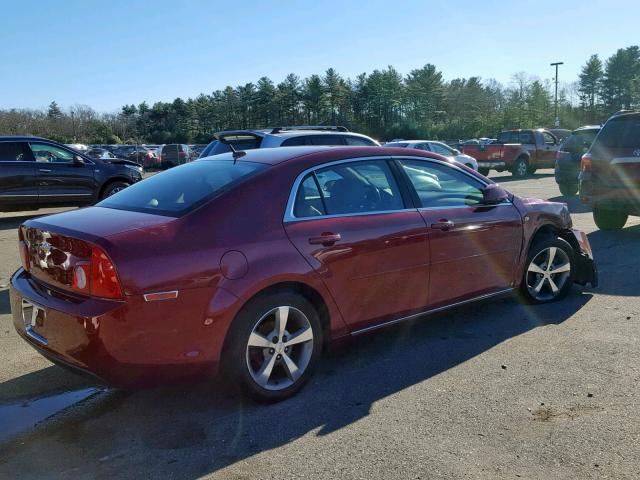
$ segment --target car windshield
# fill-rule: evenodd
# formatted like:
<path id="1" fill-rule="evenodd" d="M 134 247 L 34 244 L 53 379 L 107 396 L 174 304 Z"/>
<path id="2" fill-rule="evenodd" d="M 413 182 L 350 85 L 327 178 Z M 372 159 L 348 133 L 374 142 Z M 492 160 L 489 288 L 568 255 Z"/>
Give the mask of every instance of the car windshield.
<path id="1" fill-rule="evenodd" d="M 133 185 L 102 201 L 96 206 L 178 217 L 226 191 L 267 167 L 263 164 L 248 162 L 235 163 L 230 161 L 215 160 L 193 162 L 156 175 Z"/>

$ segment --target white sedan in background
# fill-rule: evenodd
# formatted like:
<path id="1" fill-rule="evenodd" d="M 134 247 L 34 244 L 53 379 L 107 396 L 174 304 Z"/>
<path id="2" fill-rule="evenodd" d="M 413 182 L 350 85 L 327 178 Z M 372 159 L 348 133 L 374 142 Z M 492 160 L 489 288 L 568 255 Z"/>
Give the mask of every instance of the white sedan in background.
<path id="1" fill-rule="evenodd" d="M 468 155 L 462 153 L 458 150 L 451 147 L 441 142 L 424 140 L 395 140 L 384 145 L 386 147 L 413 148 L 428 151 L 442 155 L 465 165 L 470 168 L 477 171 L 478 169 L 478 165 L 476 159 Z"/>

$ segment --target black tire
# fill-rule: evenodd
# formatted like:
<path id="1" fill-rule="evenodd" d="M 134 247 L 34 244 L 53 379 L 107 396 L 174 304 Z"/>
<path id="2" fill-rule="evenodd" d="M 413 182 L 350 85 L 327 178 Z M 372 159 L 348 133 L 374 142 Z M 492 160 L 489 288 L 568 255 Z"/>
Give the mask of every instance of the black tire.
<path id="1" fill-rule="evenodd" d="M 528 174 L 533 175 L 537 170 L 537 168 L 533 166 L 529 166 L 527 170 Z"/>
<path id="2" fill-rule="evenodd" d="M 130 185 L 129 183 L 122 181 L 113 181 L 106 186 L 103 190 L 100 198 L 103 199 L 108 197 L 122 190 Z"/>
<path id="3" fill-rule="evenodd" d="M 566 197 L 571 197 L 576 195 L 578 191 L 578 184 L 576 183 L 560 183 L 559 185 L 559 189 L 562 195 Z"/>
<path id="4" fill-rule="evenodd" d="M 562 238 L 549 236 L 534 242 L 530 248 L 526 258 L 523 275 L 520 287 L 520 296 L 526 303 L 539 304 L 559 300 L 566 296 L 572 287 L 576 267 L 574 250 L 568 242 Z M 557 289 L 557 293 L 552 289 L 550 281 L 544 278 L 543 274 L 530 271 L 530 265 L 535 261 L 548 259 L 548 251 L 552 248 L 556 248 L 551 265 L 555 264 L 555 268 L 561 267 L 565 261 L 569 263 L 570 268 L 569 272 L 551 273 L 549 277 Z M 537 296 L 531 287 L 535 287 L 542 281 L 542 288 Z M 558 285 L 562 280 L 562 286 Z M 560 249 L 562 253 L 558 253 Z"/>
<path id="5" fill-rule="evenodd" d="M 490 172 L 490 168 L 480 168 L 482 167 L 478 168 L 478 172 L 482 175 L 486 177 L 487 176 L 488 176 Z"/>
<path id="6" fill-rule="evenodd" d="M 323 340 L 323 332 L 319 316 L 312 304 L 300 295 L 290 292 L 281 292 L 259 296 L 248 302 L 238 314 L 231 325 L 225 344 L 222 361 L 222 372 L 228 382 L 233 386 L 239 388 L 241 392 L 260 402 L 274 402 L 283 400 L 293 395 L 302 388 L 312 375 L 321 355 Z M 250 360 L 251 355 L 257 353 L 265 358 L 262 362 L 267 362 L 270 349 L 257 348 L 257 352 L 248 348 L 249 339 L 257 325 L 261 323 L 266 316 L 268 322 L 268 313 L 282 306 L 287 306 L 304 314 L 310 325 L 314 338 L 304 344 L 311 346 L 312 350 L 306 366 L 300 377 L 295 380 L 285 378 L 282 374 L 284 388 L 278 389 L 265 388 L 255 380 L 251 371 Z M 280 374 L 287 373 L 283 360 L 274 362 L 273 373 L 278 368 Z M 292 350 L 288 352 L 293 360 Z M 275 384 L 279 383 L 276 377 Z"/>
<path id="7" fill-rule="evenodd" d="M 593 215 L 594 221 L 600 230 L 618 230 L 623 228 L 626 223 L 629 215 L 623 211 L 603 207 L 596 205 L 593 209 Z"/>
<path id="8" fill-rule="evenodd" d="M 524 157 L 519 157 L 516 161 L 511 171 L 512 175 L 517 178 L 524 178 L 528 175 L 529 171 L 528 160 Z"/>

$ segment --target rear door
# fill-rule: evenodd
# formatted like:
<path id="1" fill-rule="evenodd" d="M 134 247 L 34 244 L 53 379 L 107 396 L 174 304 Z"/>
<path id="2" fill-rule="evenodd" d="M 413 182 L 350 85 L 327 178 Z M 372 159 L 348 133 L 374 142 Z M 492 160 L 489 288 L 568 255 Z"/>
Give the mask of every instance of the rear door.
<path id="1" fill-rule="evenodd" d="M 302 175 L 294 186 L 285 218 L 285 227 L 290 240 L 322 278 L 350 327 L 355 330 L 407 313 L 423 309 L 428 304 L 429 254 L 425 223 L 416 208 L 408 207 L 387 159 L 373 158 L 338 162 Z"/>
<path id="2" fill-rule="evenodd" d="M 23 207 L 27 208 L 36 207 L 38 198 L 38 190 L 35 165 L 31 151 L 26 142 L 0 142 L 0 210 L 5 209 L 14 209 Z"/>
<path id="3" fill-rule="evenodd" d="M 30 147 L 36 162 L 36 173 L 38 181 L 39 195 L 38 203 L 42 206 L 49 205 L 59 205 L 68 204 L 73 205 L 91 202 L 97 193 L 97 186 L 94 176 L 95 164 L 87 159 L 84 164 L 73 161 L 77 153 L 55 145 L 37 142 L 31 142 Z"/>
<path id="4" fill-rule="evenodd" d="M 416 201 L 420 206 L 419 210 L 428 228 L 431 267 L 430 272 L 429 303 L 431 308 L 508 289 L 513 288 L 516 262 L 520 252 L 522 241 L 522 228 L 521 217 L 511 202 L 490 206 L 482 205 L 484 184 L 475 177 L 453 165 L 422 159 L 408 159 L 398 158 L 397 162 L 415 190 Z"/>

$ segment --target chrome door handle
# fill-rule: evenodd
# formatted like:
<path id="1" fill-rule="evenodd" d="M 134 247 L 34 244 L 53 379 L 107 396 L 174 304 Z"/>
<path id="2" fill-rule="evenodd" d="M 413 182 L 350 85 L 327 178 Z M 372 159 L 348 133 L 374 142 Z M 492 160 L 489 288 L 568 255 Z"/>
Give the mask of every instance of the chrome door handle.
<path id="1" fill-rule="evenodd" d="M 49 169 L 39 169 L 40 172 L 46 173 L 50 173 L 52 171 Z"/>
<path id="2" fill-rule="evenodd" d="M 443 231 L 447 231 L 451 229 L 455 226 L 454 222 L 453 222 L 449 220 L 443 219 L 438 222 L 432 223 L 430 228 L 442 230 Z"/>
<path id="3" fill-rule="evenodd" d="M 312 237 L 308 238 L 309 244 L 316 245 L 331 246 L 341 239 L 341 234 L 324 233 L 319 236 Z"/>

